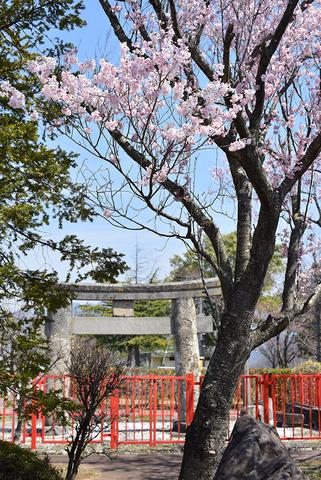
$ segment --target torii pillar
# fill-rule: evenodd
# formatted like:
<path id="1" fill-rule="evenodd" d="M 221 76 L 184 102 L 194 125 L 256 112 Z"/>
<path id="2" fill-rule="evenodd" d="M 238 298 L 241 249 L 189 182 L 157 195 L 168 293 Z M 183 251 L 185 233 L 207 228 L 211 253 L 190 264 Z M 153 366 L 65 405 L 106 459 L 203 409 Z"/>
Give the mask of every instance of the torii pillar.
<path id="1" fill-rule="evenodd" d="M 175 370 L 177 376 L 184 376 L 192 372 L 196 381 L 198 381 L 200 371 L 199 346 L 197 333 L 196 314 L 195 302 L 193 298 L 178 298 L 172 300 L 171 319 L 171 327 L 174 338 Z M 182 381 L 180 385 L 180 425 L 173 425 L 174 430 L 179 429 L 182 433 L 186 428 L 186 382 Z"/>
<path id="2" fill-rule="evenodd" d="M 176 375 L 183 376 L 189 373 L 193 373 L 198 380 L 199 375 L 199 366 L 200 362 L 199 357 L 199 347 L 197 334 L 196 315 L 195 303 L 193 298 L 178 298 L 172 300 L 171 319 L 171 326 L 174 339 L 175 365 Z"/>
<path id="3" fill-rule="evenodd" d="M 48 311 L 48 319 L 45 324 L 45 333 L 49 342 L 52 358 L 53 365 L 52 372 L 57 374 L 65 373 L 66 366 L 65 361 L 69 359 L 71 347 L 71 339 L 72 331 L 71 327 L 72 321 L 72 306 L 71 302 L 67 307 L 58 309 L 56 312 Z"/>

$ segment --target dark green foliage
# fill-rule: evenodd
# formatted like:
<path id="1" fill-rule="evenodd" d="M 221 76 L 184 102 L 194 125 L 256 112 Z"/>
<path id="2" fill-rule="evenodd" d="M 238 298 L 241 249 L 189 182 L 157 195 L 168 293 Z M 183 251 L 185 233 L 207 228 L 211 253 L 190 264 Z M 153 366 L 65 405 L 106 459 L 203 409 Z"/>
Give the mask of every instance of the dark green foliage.
<path id="1" fill-rule="evenodd" d="M 40 459 L 37 454 L 27 449 L 8 442 L 0 441 L 0 480 L 62 480 L 63 477 L 60 475 L 59 471 L 50 464 L 48 458 Z"/>
<path id="2" fill-rule="evenodd" d="M 34 41 L 40 43 L 43 39 L 44 33 L 53 27 L 63 30 L 68 30 L 72 29 L 76 26 L 82 26 L 86 23 L 79 16 L 84 7 L 84 1 L 66 0 L 53 1 L 43 0 L 0 0 L 0 30 L 7 30 L 11 28 L 19 34 L 23 30 L 33 30 L 35 33 Z"/>
<path id="3" fill-rule="evenodd" d="M 124 260 L 123 261 L 124 254 L 118 254 L 110 248 L 106 249 L 105 248 L 98 252 L 93 252 L 92 254 L 93 262 L 96 263 L 95 267 L 86 274 L 97 282 L 102 283 L 106 282 L 113 283 L 115 282 L 115 277 L 120 273 L 124 273 L 128 268 Z"/>
<path id="4" fill-rule="evenodd" d="M 1 278 L 6 280 L 0 286 L 0 296 L 5 289 L 8 297 L 18 282 L 18 299 L 21 294 L 26 274 L 18 269 L 17 265 L 22 257 L 35 247 L 57 251 L 63 260 L 69 263 L 70 270 L 89 266 L 85 275 L 100 280 L 104 278 L 111 282 L 119 272 L 125 271 L 125 265 L 121 257 L 110 249 L 93 250 L 73 235 L 64 236 L 61 240 L 54 241 L 44 234 L 45 227 L 53 221 L 61 230 L 64 222 L 92 221 L 94 216 L 92 208 L 87 205 L 84 187 L 73 182 L 70 174 L 72 169 L 76 167 L 76 154 L 66 152 L 59 147 L 49 149 L 40 137 L 37 122 L 29 119 L 23 110 L 12 109 L 3 95 L 0 100 L 0 254 Z M 65 0 L 54 1 L 36 0 L 18 0 L 0 1 L 0 76 L 2 82 L 8 82 L 26 95 L 27 99 L 32 99 L 37 88 L 35 80 L 26 69 L 27 63 L 45 48 L 46 42 L 57 47 L 61 54 L 69 50 L 72 46 L 50 39 L 51 29 L 67 30 L 84 25 L 84 21 L 79 17 L 84 5 L 83 1 Z M 34 280 L 43 284 L 47 281 L 46 272 L 35 271 L 28 273 L 28 285 Z M 51 277 L 52 283 L 57 282 L 57 278 Z M 6 279 L 10 284 L 7 290 Z"/>
<path id="5" fill-rule="evenodd" d="M 269 374 L 300 374 L 304 375 L 311 374 L 309 375 L 317 374 L 321 374 L 321 363 L 313 360 L 308 360 L 304 362 L 297 365 L 293 368 L 254 368 L 250 369 L 250 374 L 256 375 Z"/>
<path id="6" fill-rule="evenodd" d="M 249 371 L 250 375 L 262 375 L 267 374 L 272 375 L 292 374 L 294 373 L 292 368 L 251 368 Z"/>
<path id="7" fill-rule="evenodd" d="M 164 351 L 169 344 L 174 344 L 171 339 L 170 343 L 164 335 L 140 335 L 138 336 L 133 336 L 124 342 L 124 347 L 125 345 L 127 349 L 130 346 L 137 346 L 141 350 L 145 351 L 154 352 L 158 350 Z"/>
<path id="8" fill-rule="evenodd" d="M 77 316 L 96 317 L 101 317 L 112 316 L 112 302 L 102 302 L 104 303 L 90 304 L 91 303 L 80 305 L 77 310 Z"/>
<path id="9" fill-rule="evenodd" d="M 170 261 L 172 269 L 169 278 L 170 281 L 180 281 L 197 279 L 201 277 L 200 265 L 197 253 L 192 249 L 185 251 L 184 256 L 176 255 L 173 256 Z M 281 254 L 281 248 L 277 245 L 269 268 L 265 280 L 264 291 L 269 292 L 274 284 L 274 276 L 279 273 L 284 265 L 284 260 Z M 232 232 L 221 236 L 231 263 L 232 267 L 235 265 L 236 249 L 236 232 Z M 216 261 L 214 250 L 207 237 L 205 237 L 204 244 L 204 250 Z M 208 262 L 205 262 L 203 268 L 203 273 L 205 278 L 215 277 L 214 271 L 211 267 Z"/>
<path id="10" fill-rule="evenodd" d="M 302 363 L 301 363 L 294 368 L 292 369 L 293 373 L 302 374 L 320 374 L 321 372 L 321 362 L 320 362 L 313 360 L 308 360 Z"/>
<path id="11" fill-rule="evenodd" d="M 144 317 L 158 317 L 167 316 L 170 314 L 170 310 L 171 306 L 169 301 L 165 300 L 147 300 L 145 301 L 136 301 L 134 304 L 134 310 L 135 316 Z"/>
<path id="12" fill-rule="evenodd" d="M 174 376 L 176 375 L 175 370 L 174 368 L 153 368 L 155 369 L 150 368 L 138 367 L 140 368 L 133 367 L 128 373 L 128 374 L 133 376 L 148 375 L 155 375 L 162 376 L 166 375 L 170 376 Z"/>
<path id="13" fill-rule="evenodd" d="M 113 281 L 118 274 L 126 270 L 126 266 L 121 255 L 107 248 L 99 251 L 88 246 L 74 235 L 61 236 L 59 240 L 54 240 L 45 232 L 49 223 L 62 232 L 64 222 L 92 221 L 94 216 L 92 209 L 87 205 L 84 188 L 72 181 L 71 172 L 76 166 L 76 154 L 65 152 L 61 147 L 50 148 L 46 145 L 36 121 L 31 121 L 23 109 L 12 109 L 5 96 L 0 96 L 0 326 L 0 393 L 19 393 L 20 403 L 17 407 L 19 422 L 24 414 L 22 406 L 24 401 L 36 400 L 49 410 L 59 408 L 54 398 L 41 398 L 39 391 L 36 396 L 29 381 L 41 372 L 45 372 L 55 360 L 49 357 L 47 343 L 39 334 L 45 319 L 47 309 L 54 311 L 68 303 L 71 292 L 58 285 L 58 275 L 56 271 L 37 268 L 23 269 L 25 256 L 34 249 L 44 258 L 50 252 L 55 252 L 70 267 L 65 280 L 69 280 L 71 271 L 78 272 L 78 280 L 89 276 L 95 279 Z M 50 44 L 52 51 L 62 54 L 72 47 L 50 38 L 53 29 L 68 30 L 85 24 L 79 15 L 84 7 L 83 1 L 67 0 L 52 1 L 42 0 L 0 0 L 0 82 L 8 82 L 18 90 L 24 93 L 28 101 L 33 98 L 38 86 L 34 79 L 26 69 L 27 63 Z"/>

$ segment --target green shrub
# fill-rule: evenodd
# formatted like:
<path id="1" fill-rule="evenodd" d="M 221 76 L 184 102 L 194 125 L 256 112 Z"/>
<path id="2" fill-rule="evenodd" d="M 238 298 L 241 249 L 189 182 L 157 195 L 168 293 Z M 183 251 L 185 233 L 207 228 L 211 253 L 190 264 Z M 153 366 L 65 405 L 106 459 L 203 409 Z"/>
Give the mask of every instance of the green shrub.
<path id="1" fill-rule="evenodd" d="M 62 480 L 62 477 L 57 469 L 50 465 L 48 457 L 42 459 L 29 449 L 20 447 L 20 446 L 3 441 L 0 441 L 0 480 Z"/>
<path id="2" fill-rule="evenodd" d="M 158 368 L 138 367 L 134 367 L 129 369 L 126 373 L 127 375 L 132 376 L 158 375 L 161 376 L 176 376 L 175 369 L 176 368 Z M 203 377 L 205 374 L 207 369 L 206 368 L 201 368 L 200 373 Z"/>
<path id="3" fill-rule="evenodd" d="M 294 374 L 293 369 L 289 368 L 251 368 L 250 371 L 250 375 L 259 375 L 268 374 L 270 375 L 275 374 L 273 375 L 280 374 Z"/>
<path id="4" fill-rule="evenodd" d="M 171 368 L 155 368 L 139 367 L 135 367 L 130 369 L 126 373 L 131 376 L 136 376 L 155 375 L 164 376 L 166 375 L 175 376 L 175 369 Z"/>
<path id="5" fill-rule="evenodd" d="M 309 360 L 300 364 L 293 369 L 293 373 L 298 374 L 321 374 L 321 362 L 318 362 L 313 360 Z"/>

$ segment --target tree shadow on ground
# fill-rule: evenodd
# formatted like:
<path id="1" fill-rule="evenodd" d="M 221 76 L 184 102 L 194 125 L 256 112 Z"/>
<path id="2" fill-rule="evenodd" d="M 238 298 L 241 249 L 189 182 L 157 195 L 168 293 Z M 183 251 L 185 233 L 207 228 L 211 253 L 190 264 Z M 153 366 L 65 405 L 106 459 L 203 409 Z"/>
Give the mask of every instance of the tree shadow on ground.
<path id="1" fill-rule="evenodd" d="M 179 472 L 182 455 L 174 454 L 146 454 L 144 455 L 119 455 L 116 459 L 111 459 L 102 455 L 96 455 L 88 458 L 82 463 L 82 468 L 94 469 L 99 475 L 96 480 L 177 480 Z M 52 456 L 52 460 L 54 464 L 63 464 L 69 460 L 64 456 Z"/>

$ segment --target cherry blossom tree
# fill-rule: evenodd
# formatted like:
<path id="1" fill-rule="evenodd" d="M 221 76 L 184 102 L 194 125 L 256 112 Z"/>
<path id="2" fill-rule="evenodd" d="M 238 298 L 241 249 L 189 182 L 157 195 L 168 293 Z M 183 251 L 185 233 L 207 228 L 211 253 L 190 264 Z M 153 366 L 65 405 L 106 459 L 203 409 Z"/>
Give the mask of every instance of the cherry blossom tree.
<path id="1" fill-rule="evenodd" d="M 99 0 L 120 47 L 116 60 L 78 62 L 75 51 L 66 56 L 63 65 L 50 57 L 31 62 L 29 68 L 41 83 L 41 93 L 34 109 L 56 133 L 67 135 L 102 162 L 106 169 L 93 173 L 89 164 L 87 178 L 90 199 L 111 224 L 136 229 L 148 229 L 166 237 L 175 236 L 191 243 L 203 261 L 209 263 L 220 280 L 224 305 L 221 313 L 216 347 L 206 374 L 193 421 L 187 433 L 180 479 L 212 479 L 225 442 L 227 418 L 235 386 L 251 351 L 282 332 L 292 321 L 303 317 L 321 297 L 320 284 L 302 300 L 296 295 L 302 255 L 316 244 L 318 222 L 315 198 L 320 198 L 321 102 L 321 2 L 317 0 L 211 0 L 128 0 L 122 3 Z M 254 322 L 254 314 L 274 251 L 277 234 L 282 237 L 286 266 L 280 311 Z M 222 214 L 229 215 L 235 223 L 237 242 L 235 258 L 231 262 L 220 229 Z M 25 106 L 8 84 L 2 87 L 16 108 Z M 204 235 L 213 247 L 214 255 L 210 255 L 202 248 Z"/>

